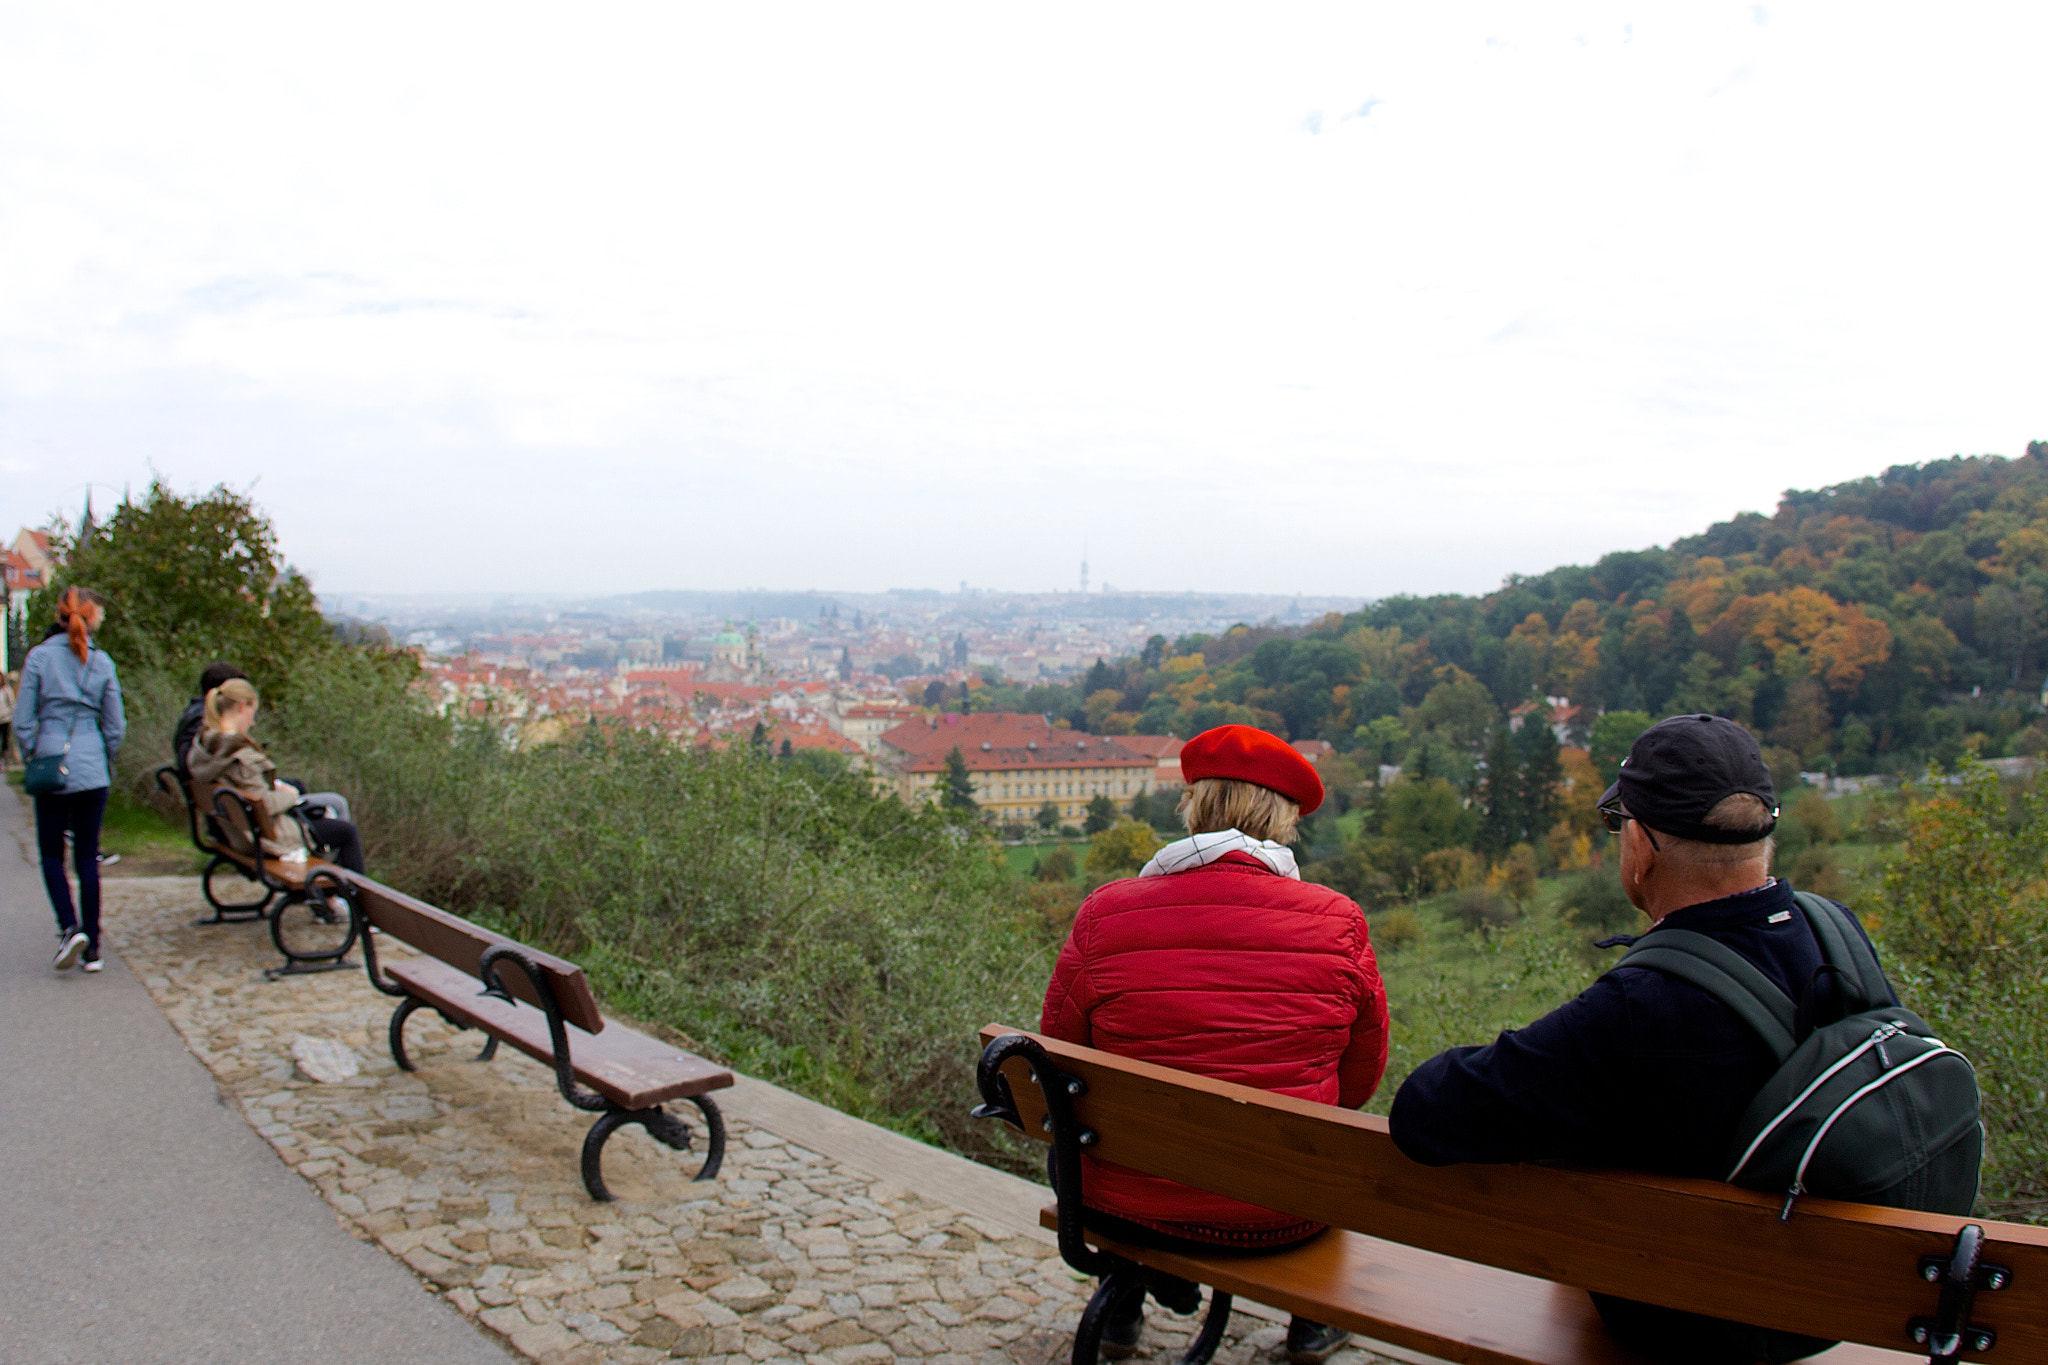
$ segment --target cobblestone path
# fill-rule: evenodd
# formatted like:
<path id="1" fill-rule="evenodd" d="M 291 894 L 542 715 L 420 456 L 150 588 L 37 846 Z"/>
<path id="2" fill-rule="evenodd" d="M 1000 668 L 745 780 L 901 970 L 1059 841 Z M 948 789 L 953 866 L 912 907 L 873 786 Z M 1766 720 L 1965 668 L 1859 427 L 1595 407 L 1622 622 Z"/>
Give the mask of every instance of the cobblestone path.
<path id="1" fill-rule="evenodd" d="M 551 1072 L 507 1047 L 488 1065 L 472 1061 L 481 1036 L 456 1033 L 428 1011 L 415 1015 L 407 1033 L 418 1072 L 397 1071 L 382 1042 L 392 1002 L 371 989 L 360 970 L 265 981 L 260 971 L 277 961 L 263 924 L 193 927 L 204 908 L 194 878 L 112 879 L 105 884 L 107 938 L 252 1125 L 360 1237 L 378 1242 L 478 1325 L 543 1365 L 636 1365 L 683 1356 L 721 1365 L 800 1360 L 813 1365 L 928 1359 L 936 1365 L 1046 1365 L 1064 1359 L 1087 1289 L 1044 1241 L 943 1205 L 728 1114 L 729 1152 L 717 1182 L 690 1183 L 677 1155 L 629 1127 L 606 1147 L 606 1174 L 617 1201 L 598 1205 L 583 1192 L 576 1166 L 588 1118 L 560 1100 Z M 314 1083 L 296 1068 L 290 1048 L 301 1037 L 340 1041 L 360 1058 L 361 1073 L 335 1084 Z M 1218 1360 L 1223 1365 L 1266 1365 L 1282 1332 L 1269 1322 L 1240 1312 Z M 1185 1345 L 1191 1324 L 1152 1307 L 1146 1354 L 1165 1362 Z M 1386 1360 L 1355 1349 L 1333 1357 L 1334 1365 Z M 400 959 L 404 946 L 380 942 L 380 954 Z"/>

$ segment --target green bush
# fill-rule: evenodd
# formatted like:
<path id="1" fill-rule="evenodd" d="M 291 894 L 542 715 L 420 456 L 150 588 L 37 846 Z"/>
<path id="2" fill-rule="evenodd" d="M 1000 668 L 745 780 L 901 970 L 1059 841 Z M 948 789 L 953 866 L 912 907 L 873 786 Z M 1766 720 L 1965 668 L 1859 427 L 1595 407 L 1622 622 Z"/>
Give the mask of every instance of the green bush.
<path id="1" fill-rule="evenodd" d="M 1867 907 L 1866 920 L 1889 953 L 1887 966 L 1905 1003 L 1922 1014 L 1939 1036 L 1972 1058 L 1984 1095 L 1987 1144 L 1982 1203 L 1989 1213 L 2032 1217 L 2048 1205 L 2048 914 L 2048 792 L 2037 784 L 2012 807 L 1992 770 L 1965 764 L 1955 784 L 1905 792 L 1892 820 L 1904 838 Z"/>

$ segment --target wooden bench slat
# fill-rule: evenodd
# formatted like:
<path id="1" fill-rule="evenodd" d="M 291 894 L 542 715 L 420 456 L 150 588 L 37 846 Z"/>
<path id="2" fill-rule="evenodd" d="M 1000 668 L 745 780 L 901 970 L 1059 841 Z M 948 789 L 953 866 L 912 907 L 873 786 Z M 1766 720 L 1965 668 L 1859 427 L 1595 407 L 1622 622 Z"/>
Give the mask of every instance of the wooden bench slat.
<path id="1" fill-rule="evenodd" d="M 619 1107 L 641 1111 L 669 1100 L 695 1096 L 733 1084 L 733 1073 L 704 1059 L 619 1025 L 594 1034 L 572 1023 L 567 1028 L 572 1065 L 576 1077 Z M 481 986 L 473 976 L 434 960 L 422 958 L 386 964 L 384 971 L 412 994 L 465 1025 L 484 1029 L 539 1061 L 552 1066 L 552 1043 L 545 1014 L 536 1007 L 480 994 Z M 516 980 L 516 970 L 504 975 Z"/>
<path id="2" fill-rule="evenodd" d="M 372 926 L 475 978 L 484 951 L 500 944 L 518 949 L 548 977 L 565 1020 L 587 1034 L 600 1035 L 607 1027 L 584 973 L 577 964 L 529 947 L 368 878 L 351 874 L 349 880 L 357 892 L 358 902 Z M 512 995 L 539 1009 L 542 1001 L 523 971 L 505 964 L 497 975 Z"/>
<path id="3" fill-rule="evenodd" d="M 1641 1365 L 1641 1358 L 1619 1347 L 1607 1333 L 1585 1291 L 1334 1228 L 1304 1245 L 1264 1255 L 1198 1255 L 1132 1247 L 1090 1231 L 1089 1244 L 1249 1300 L 1464 1365 Z M 1850 1344 L 1826 1353 L 1824 1365 L 1909 1365 L 1925 1356 Z M 1042 1226 L 1057 1229 L 1057 1205 L 1041 1210 Z"/>
<path id="4" fill-rule="evenodd" d="M 1060 1066 L 1090 1086 L 1074 1104 L 1078 1118 L 1101 1135 L 1094 1153 L 1103 1159 L 1290 1214 L 1380 1234 L 1401 1244 L 1516 1273 L 1729 1319 L 1887 1348 L 1903 1346 L 1907 1316 L 1932 1312 L 1936 1293 L 1914 1275 L 1921 1255 L 1948 1255 L 1960 1226 L 1975 1221 L 1986 1229 L 1985 1260 L 2010 1267 L 2016 1286 L 2048 1286 L 2048 1228 L 1803 1198 L 1789 1223 L 1779 1222 L 1779 1199 L 1714 1182 L 1538 1165 L 1422 1167 L 1395 1149 L 1383 1119 L 1205 1078 L 1033 1035 Z M 2048 1360 L 2048 1293 L 1980 1294 L 1973 1321 L 1998 1330 L 1998 1359 Z M 1040 1138 L 1041 1096 L 1019 1058 L 1006 1071 L 1028 1135 Z M 991 1025 L 983 1041 L 1018 1030 Z"/>

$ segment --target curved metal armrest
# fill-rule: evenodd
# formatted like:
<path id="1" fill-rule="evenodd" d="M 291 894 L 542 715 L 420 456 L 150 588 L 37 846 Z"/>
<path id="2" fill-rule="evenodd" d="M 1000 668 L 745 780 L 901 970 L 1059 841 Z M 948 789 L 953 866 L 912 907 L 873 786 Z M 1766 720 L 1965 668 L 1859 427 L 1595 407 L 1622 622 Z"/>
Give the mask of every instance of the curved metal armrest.
<path id="1" fill-rule="evenodd" d="M 604 1098 L 579 1086 L 575 1080 L 565 1022 L 551 982 L 526 953 L 509 944 L 497 944 L 485 950 L 479 961 L 477 975 L 486 988 L 482 993 L 510 1003 L 517 1003 L 499 978 L 500 964 L 508 962 L 522 971 L 540 1001 L 549 1026 L 554 1066 L 559 1089 L 565 1099 L 575 1107 L 591 1111 L 605 1110 L 613 1106 Z"/>
<path id="2" fill-rule="evenodd" d="M 1054 1155 L 1054 1179 L 1058 1213 L 1057 1242 L 1063 1259 L 1078 1272 L 1091 1276 L 1107 1275 L 1125 1264 L 1119 1259 L 1087 1248 L 1084 1238 L 1081 1148 L 1095 1144 L 1098 1136 L 1079 1122 L 1071 1101 L 1087 1092 L 1085 1081 L 1057 1070 L 1040 1043 L 1025 1034 L 1007 1034 L 989 1043 L 977 1067 L 977 1085 L 984 1102 L 971 1112 L 975 1118 L 999 1118 L 1021 1129 L 1022 1120 L 1002 1067 L 1013 1058 L 1022 1057 L 1031 1067 L 1030 1075 L 1044 1098 Z"/>

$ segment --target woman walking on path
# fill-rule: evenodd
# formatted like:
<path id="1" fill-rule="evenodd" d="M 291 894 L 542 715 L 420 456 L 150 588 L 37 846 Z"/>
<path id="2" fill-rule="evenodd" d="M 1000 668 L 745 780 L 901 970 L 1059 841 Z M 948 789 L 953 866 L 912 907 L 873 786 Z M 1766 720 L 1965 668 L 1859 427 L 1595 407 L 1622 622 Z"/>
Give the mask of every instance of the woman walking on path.
<path id="1" fill-rule="evenodd" d="M 116 668 L 110 657 L 90 642 L 104 618 L 104 600 L 89 590 L 72 587 L 63 592 L 56 614 L 60 629 L 27 654 L 14 716 L 23 761 L 61 755 L 62 770 L 59 790 L 35 796 L 38 843 L 45 882 L 58 925 L 59 946 L 53 966 L 64 971 L 83 959 L 86 972 L 100 971 L 100 896 L 98 841 L 116 756 L 126 729 Z M 71 841 L 79 891 L 76 911 L 63 865 L 67 834 Z"/>

